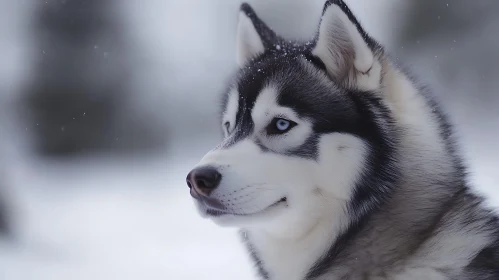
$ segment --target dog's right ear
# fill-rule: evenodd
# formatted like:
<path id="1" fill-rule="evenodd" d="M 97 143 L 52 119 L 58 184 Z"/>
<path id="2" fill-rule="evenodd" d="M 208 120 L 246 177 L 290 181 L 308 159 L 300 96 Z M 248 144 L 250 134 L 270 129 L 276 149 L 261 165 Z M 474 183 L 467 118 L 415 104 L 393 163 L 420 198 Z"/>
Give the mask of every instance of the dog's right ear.
<path id="1" fill-rule="evenodd" d="M 243 67 L 252 59 L 262 54 L 277 41 L 277 37 L 273 30 L 272 30 L 257 16 L 255 12 L 249 4 L 243 3 L 240 8 L 237 31 L 236 60 L 239 67 Z"/>

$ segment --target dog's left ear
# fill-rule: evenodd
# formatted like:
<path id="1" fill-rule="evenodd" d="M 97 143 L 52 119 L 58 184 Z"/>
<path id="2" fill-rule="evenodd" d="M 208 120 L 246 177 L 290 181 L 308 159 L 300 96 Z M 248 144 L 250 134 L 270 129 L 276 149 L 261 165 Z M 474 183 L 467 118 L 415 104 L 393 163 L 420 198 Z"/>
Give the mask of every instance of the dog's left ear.
<path id="1" fill-rule="evenodd" d="M 240 8 L 237 31 L 236 46 L 236 58 L 237 64 L 241 67 L 245 66 L 249 61 L 264 53 L 268 49 L 273 46 L 274 43 L 277 42 L 278 38 L 274 31 L 269 28 L 256 14 L 249 4 L 243 3 Z"/>
<path id="2" fill-rule="evenodd" d="M 349 86 L 356 86 L 365 89 L 373 89 L 370 87 L 377 87 L 376 83 L 379 83 L 381 71 L 381 66 L 376 56 L 375 49 L 378 48 L 377 44 L 362 28 L 357 20 L 343 1 L 339 0 L 328 0 L 325 5 L 319 26 L 318 34 L 312 54 L 319 58 L 324 64 L 331 79 L 339 83 Z"/>

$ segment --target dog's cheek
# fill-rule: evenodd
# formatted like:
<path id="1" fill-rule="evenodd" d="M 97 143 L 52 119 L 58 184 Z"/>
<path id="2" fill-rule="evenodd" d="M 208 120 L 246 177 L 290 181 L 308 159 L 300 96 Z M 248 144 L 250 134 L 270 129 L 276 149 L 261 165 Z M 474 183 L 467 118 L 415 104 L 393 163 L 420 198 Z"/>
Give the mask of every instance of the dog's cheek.
<path id="1" fill-rule="evenodd" d="M 318 166 L 317 170 L 318 185 L 324 194 L 328 194 L 336 198 L 345 200 L 349 199 L 356 181 L 364 170 L 366 162 L 367 146 L 363 140 L 353 135 L 336 133 L 321 136 L 319 143 L 319 158 L 317 162 Z"/>

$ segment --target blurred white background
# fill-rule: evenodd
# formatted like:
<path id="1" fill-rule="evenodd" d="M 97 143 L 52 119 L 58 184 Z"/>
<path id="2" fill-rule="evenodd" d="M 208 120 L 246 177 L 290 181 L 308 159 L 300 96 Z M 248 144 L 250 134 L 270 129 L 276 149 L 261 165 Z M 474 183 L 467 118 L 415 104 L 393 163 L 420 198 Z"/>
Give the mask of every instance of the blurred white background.
<path id="1" fill-rule="evenodd" d="M 185 184 L 185 177 L 191 166 L 219 140 L 218 99 L 235 65 L 235 33 L 237 13 L 241 1 L 127 0 L 25 0 L 3 3 L 0 12 L 0 181 L 0 279 L 12 280 L 105 279 L 200 279 L 254 279 L 252 268 L 234 230 L 220 228 L 197 216 Z M 478 191 L 485 193 L 492 205 L 499 206 L 499 143 L 499 53 L 498 20 L 499 2 L 492 0 L 474 2 L 463 0 L 449 1 L 347 0 L 349 5 L 369 33 L 379 40 L 395 58 L 413 69 L 416 74 L 433 88 L 451 117 L 462 140 L 463 151 L 471 166 L 471 178 Z M 255 0 L 250 2 L 261 17 L 279 33 L 288 38 L 310 38 L 315 32 L 324 0 Z"/>

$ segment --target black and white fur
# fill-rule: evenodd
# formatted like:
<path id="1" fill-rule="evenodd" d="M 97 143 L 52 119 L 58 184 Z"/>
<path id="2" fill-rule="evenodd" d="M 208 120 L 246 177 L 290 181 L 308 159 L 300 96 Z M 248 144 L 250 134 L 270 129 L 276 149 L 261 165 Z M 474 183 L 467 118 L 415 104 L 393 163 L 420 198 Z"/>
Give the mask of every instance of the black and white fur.
<path id="1" fill-rule="evenodd" d="M 238 227 L 262 279 L 283 280 L 315 279 L 472 280 L 486 280 L 499 279 L 499 224 L 497 218 L 467 186 L 465 168 L 453 142 L 450 125 L 432 97 L 392 62 L 381 46 L 367 34 L 342 0 L 326 1 L 316 37 L 311 42 L 296 42 L 283 39 L 270 29 L 246 3 L 241 6 L 237 34 L 237 55 L 238 73 L 224 96 L 221 124 L 224 134 L 222 143 L 204 156 L 197 168 L 209 166 L 219 171 L 221 178 L 219 184 L 205 197 L 195 199 L 200 213 L 220 225 Z"/>

